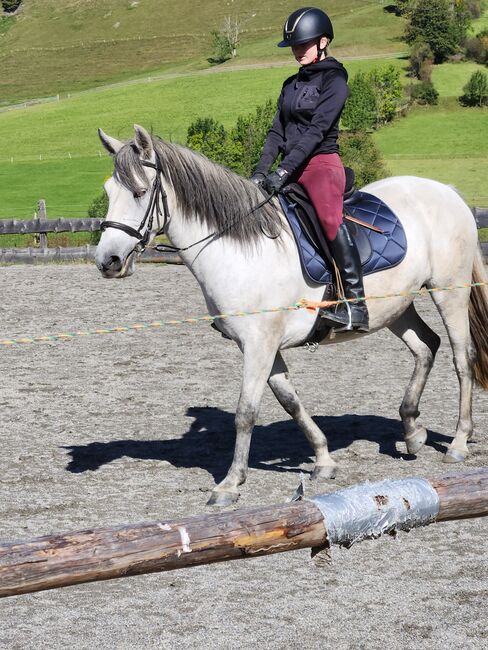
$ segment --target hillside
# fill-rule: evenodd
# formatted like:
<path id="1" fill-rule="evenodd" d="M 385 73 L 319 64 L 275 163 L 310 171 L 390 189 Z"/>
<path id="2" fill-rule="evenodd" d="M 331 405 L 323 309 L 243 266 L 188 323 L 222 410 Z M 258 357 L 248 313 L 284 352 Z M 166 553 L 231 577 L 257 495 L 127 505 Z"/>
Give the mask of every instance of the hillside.
<path id="1" fill-rule="evenodd" d="M 209 0 L 198 4 L 185 0 L 176 3 L 165 0 L 24 0 L 23 7 L 12 26 L 0 36 L 0 104 L 87 88 L 156 71 L 200 69 L 210 66 L 207 59 L 212 54 L 211 31 L 219 29 L 226 15 L 238 16 L 244 25 L 237 63 L 286 60 L 290 53 L 276 47 L 284 19 L 297 5 L 295 0 Z M 384 10 L 385 3 L 374 0 L 330 0 L 326 7 L 334 22 L 337 36 L 333 49 L 338 56 L 359 56 L 402 51 L 406 48 L 399 38 L 403 29 L 403 21 Z M 223 65 L 232 66 L 234 61 Z"/>

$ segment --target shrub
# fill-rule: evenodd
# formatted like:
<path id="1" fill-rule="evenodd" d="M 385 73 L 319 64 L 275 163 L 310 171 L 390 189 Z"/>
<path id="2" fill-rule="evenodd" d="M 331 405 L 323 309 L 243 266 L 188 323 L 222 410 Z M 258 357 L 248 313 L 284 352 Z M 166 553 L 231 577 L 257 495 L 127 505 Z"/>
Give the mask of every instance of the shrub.
<path id="1" fill-rule="evenodd" d="M 371 135 L 367 133 L 341 133 L 339 140 L 342 159 L 345 165 L 353 168 L 356 175 L 356 185 L 360 187 L 384 177 L 388 174 L 379 149 L 377 148 Z"/>
<path id="2" fill-rule="evenodd" d="M 235 126 L 228 131 L 218 122 L 211 118 L 200 118 L 190 125 L 187 134 L 187 145 L 193 149 L 199 151 L 212 160 L 221 164 L 244 176 L 251 175 L 260 157 L 267 133 L 272 123 L 276 110 L 276 103 L 270 100 L 262 106 L 258 106 L 254 112 L 247 115 L 238 117 Z"/>
<path id="3" fill-rule="evenodd" d="M 459 98 L 461 103 L 467 106 L 482 106 L 488 103 L 488 79 L 486 73 L 479 71 L 473 73 L 468 82 L 463 88 L 464 94 Z"/>
<path id="4" fill-rule="evenodd" d="M 431 81 L 431 73 L 434 56 L 431 48 L 427 43 L 420 39 L 418 39 L 412 43 L 410 57 L 410 71 L 411 75 L 424 81 Z"/>
<path id="5" fill-rule="evenodd" d="M 104 219 L 107 214 L 109 202 L 108 201 L 108 197 L 105 191 L 104 191 L 96 197 L 92 202 L 89 208 L 87 213 L 90 218 L 97 218 Z M 90 243 L 97 245 L 100 238 L 100 232 L 91 232 Z"/>
<path id="6" fill-rule="evenodd" d="M 488 64 L 488 30 L 484 30 L 474 37 L 466 40 L 465 46 L 466 50 L 466 56 L 471 59 L 472 59 L 481 64 Z"/>
<path id="7" fill-rule="evenodd" d="M 23 0 L 1 0 L 1 4 L 5 13 L 12 13 L 16 11 L 20 5 L 22 1 Z"/>
<path id="8" fill-rule="evenodd" d="M 233 49 L 231 44 L 228 38 L 222 33 L 217 31 L 211 32 L 212 38 L 212 42 L 213 52 L 212 56 L 208 60 L 209 62 L 215 64 L 219 64 L 224 62 L 232 57 L 232 53 Z"/>
<path id="9" fill-rule="evenodd" d="M 205 118 L 200 118 L 190 125 L 187 134 L 187 145 L 191 148 L 202 153 L 209 158 L 223 165 L 227 164 L 227 153 L 226 149 L 228 136 L 223 125 L 212 118 L 207 117 Z"/>
<path id="10" fill-rule="evenodd" d="M 354 132 L 365 131 L 374 127 L 377 119 L 377 99 L 372 84 L 364 73 L 359 72 L 354 77 L 349 85 L 350 95 L 346 103 L 342 116 L 342 122 L 344 127 Z"/>
<path id="11" fill-rule="evenodd" d="M 271 100 L 258 107 L 253 113 L 238 118 L 235 126 L 228 132 L 217 122 L 211 118 L 199 118 L 188 128 L 187 145 L 196 149 L 211 159 L 224 165 L 236 172 L 246 176 L 251 175 L 260 157 L 267 133 L 272 123 L 277 105 Z M 364 185 L 386 175 L 386 170 L 380 153 L 371 136 L 365 133 L 345 133 L 340 136 L 341 153 L 345 163 L 355 169 L 358 185 Z M 223 146 L 218 148 L 214 147 L 216 136 L 220 137 Z"/>
<path id="12" fill-rule="evenodd" d="M 368 74 L 368 79 L 372 85 L 375 96 L 376 104 L 376 121 L 379 123 L 386 123 L 390 121 L 395 117 L 399 103 L 400 98 L 402 97 L 403 91 L 400 79 L 400 71 L 392 65 L 380 68 L 375 68 Z"/>
<path id="13" fill-rule="evenodd" d="M 437 105 L 438 101 L 439 93 L 435 88 L 432 82 L 424 81 L 419 84 L 413 85 L 411 88 L 411 98 L 419 104 L 425 105 L 426 104 L 433 105 Z"/>

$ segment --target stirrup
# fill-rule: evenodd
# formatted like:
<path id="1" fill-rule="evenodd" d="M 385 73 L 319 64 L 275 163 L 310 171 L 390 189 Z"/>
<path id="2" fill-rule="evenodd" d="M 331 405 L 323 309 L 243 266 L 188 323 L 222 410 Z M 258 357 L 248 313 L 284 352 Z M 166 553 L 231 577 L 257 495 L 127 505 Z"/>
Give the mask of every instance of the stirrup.
<path id="1" fill-rule="evenodd" d="M 367 308 L 365 305 L 355 304 L 351 307 L 351 303 L 345 300 L 337 304 L 336 311 L 331 311 L 330 308 L 326 309 L 319 309 L 319 315 L 336 333 L 356 331 L 369 332 L 369 321 Z M 356 313 L 360 318 L 356 320 L 354 317 Z M 359 308 L 354 310 L 354 307 Z"/>

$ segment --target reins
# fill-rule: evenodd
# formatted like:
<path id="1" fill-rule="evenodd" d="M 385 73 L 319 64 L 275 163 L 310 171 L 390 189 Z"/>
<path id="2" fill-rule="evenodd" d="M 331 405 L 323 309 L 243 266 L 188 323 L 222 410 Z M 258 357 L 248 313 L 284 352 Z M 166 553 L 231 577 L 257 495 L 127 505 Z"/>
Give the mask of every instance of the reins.
<path id="1" fill-rule="evenodd" d="M 140 253 L 144 251 L 148 243 L 152 230 L 155 212 L 159 228 L 156 236 L 164 233 L 170 214 L 167 199 L 167 194 L 164 189 L 161 178 L 163 170 L 159 159 L 156 155 L 156 164 L 146 161 L 141 161 L 142 165 L 156 170 L 156 176 L 153 182 L 149 203 L 141 223 L 137 229 L 122 223 L 113 221 L 103 221 L 100 228 L 102 232 L 109 228 L 118 229 L 139 240 L 134 250 Z M 244 215 L 240 215 L 220 230 L 216 231 L 185 247 L 177 247 L 167 244 L 158 244 L 151 248 L 159 252 L 183 252 L 212 239 L 216 239 L 226 232 L 236 223 L 242 219 L 248 217 L 271 201 L 274 195 L 269 195 Z M 161 226 L 161 215 L 160 198 L 163 204 L 164 218 Z M 147 222 L 147 226 L 143 235 L 143 233 Z"/>
<path id="2" fill-rule="evenodd" d="M 176 247 L 164 244 L 158 244 L 151 248 L 159 252 L 181 252 L 189 250 L 193 247 L 203 243 L 208 240 L 215 238 L 216 239 L 230 229 L 238 221 L 251 215 L 268 203 L 273 197 L 273 195 L 269 195 L 266 199 L 261 202 L 244 215 L 240 215 L 226 226 L 220 230 L 216 231 L 197 241 L 185 247 Z"/>

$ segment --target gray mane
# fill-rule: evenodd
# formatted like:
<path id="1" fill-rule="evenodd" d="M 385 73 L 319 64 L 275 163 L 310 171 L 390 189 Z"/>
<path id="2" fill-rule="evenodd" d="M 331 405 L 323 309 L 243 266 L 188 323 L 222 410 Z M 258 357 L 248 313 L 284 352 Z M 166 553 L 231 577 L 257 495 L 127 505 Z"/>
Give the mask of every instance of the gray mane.
<path id="1" fill-rule="evenodd" d="M 195 218 L 208 227 L 210 231 L 219 231 L 233 224 L 223 235 L 243 245 L 252 244 L 258 241 L 267 233 L 276 236 L 281 230 L 279 213 L 269 203 L 255 213 L 247 215 L 253 208 L 263 200 L 263 196 L 252 182 L 211 161 L 204 156 L 185 147 L 164 141 L 156 137 L 152 137 L 152 143 L 163 170 L 163 179 L 173 187 L 178 207 L 185 219 Z M 123 146 L 115 156 L 115 178 L 134 194 L 141 188 L 139 178 L 145 178 L 145 170 L 131 142 Z"/>

